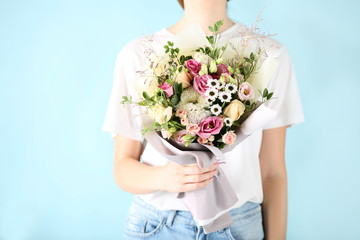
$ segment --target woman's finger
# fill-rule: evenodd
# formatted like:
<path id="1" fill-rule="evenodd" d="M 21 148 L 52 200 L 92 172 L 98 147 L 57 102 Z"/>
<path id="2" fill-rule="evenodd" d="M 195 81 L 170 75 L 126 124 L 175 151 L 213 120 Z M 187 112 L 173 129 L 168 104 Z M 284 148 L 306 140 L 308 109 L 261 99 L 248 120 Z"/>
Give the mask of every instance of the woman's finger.
<path id="1" fill-rule="evenodd" d="M 185 184 L 190 183 L 202 182 L 203 181 L 213 177 L 217 172 L 217 170 L 215 169 L 202 174 L 194 175 L 185 175 L 183 179 L 183 181 Z"/>
<path id="2" fill-rule="evenodd" d="M 211 171 L 215 169 L 218 165 L 219 164 L 214 164 L 210 166 L 204 168 L 200 168 L 197 164 L 192 164 L 188 165 L 185 165 L 183 170 L 185 175 L 197 175 Z"/>

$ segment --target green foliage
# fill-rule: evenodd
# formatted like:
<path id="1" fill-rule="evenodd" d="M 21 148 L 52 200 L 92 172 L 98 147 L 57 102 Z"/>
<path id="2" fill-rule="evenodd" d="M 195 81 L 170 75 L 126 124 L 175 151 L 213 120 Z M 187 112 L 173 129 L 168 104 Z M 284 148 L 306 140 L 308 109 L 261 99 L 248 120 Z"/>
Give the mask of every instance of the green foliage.
<path id="1" fill-rule="evenodd" d="M 147 132 L 152 131 L 156 131 L 161 129 L 161 125 L 158 123 L 154 121 L 154 123 L 153 121 L 150 127 L 146 127 L 145 123 L 144 126 L 144 128 L 142 130 L 142 136 L 145 136 Z"/>
<path id="2" fill-rule="evenodd" d="M 171 104 L 175 105 L 173 106 L 177 105 L 181 98 L 182 91 L 183 91 L 182 87 L 182 83 L 180 83 L 174 82 L 173 85 L 174 90 L 174 94 L 170 99 Z"/>
<path id="3" fill-rule="evenodd" d="M 259 89 L 258 91 L 260 92 L 262 99 L 262 103 L 263 103 L 271 99 L 273 95 L 273 92 L 269 92 L 267 88 L 265 88 L 262 93 Z"/>
<path id="4" fill-rule="evenodd" d="M 121 101 L 121 105 L 122 103 L 125 109 L 125 104 L 129 104 L 133 103 L 132 100 L 132 96 L 131 96 L 128 98 L 127 96 L 123 96 L 122 99 L 124 100 Z"/>
<path id="5" fill-rule="evenodd" d="M 164 45 L 165 53 L 171 53 L 169 54 L 170 58 L 174 59 L 177 58 L 178 54 L 180 51 L 180 49 L 178 48 L 174 48 L 174 43 L 169 41 L 167 41 L 167 45 Z"/>

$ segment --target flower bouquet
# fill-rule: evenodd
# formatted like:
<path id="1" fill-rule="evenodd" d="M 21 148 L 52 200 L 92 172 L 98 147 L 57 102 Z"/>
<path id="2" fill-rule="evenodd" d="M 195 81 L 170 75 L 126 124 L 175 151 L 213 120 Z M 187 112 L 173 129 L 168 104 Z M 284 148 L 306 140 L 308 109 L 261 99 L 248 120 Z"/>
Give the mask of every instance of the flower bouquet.
<path id="1" fill-rule="evenodd" d="M 144 108 L 142 133 L 148 143 L 168 159 L 183 165 L 187 164 L 196 163 L 202 168 L 211 165 L 215 159 L 225 164 L 224 153 L 231 150 L 243 140 L 275 117 L 276 112 L 266 107 L 263 103 L 271 99 L 274 95 L 264 87 L 273 74 L 277 66 L 276 60 L 267 57 L 265 50 L 250 43 L 248 34 L 222 42 L 219 32 L 223 22 L 219 21 L 208 28 L 214 35 L 206 37 L 197 24 L 177 34 L 174 42 L 168 41 L 162 53 L 153 50 L 149 56 L 147 68 L 151 74 L 143 74 L 147 81 L 138 83 L 138 90 L 141 94 L 138 101 L 134 101 L 132 96 L 123 96 L 122 104 L 137 104 Z M 199 226 L 203 226 L 205 233 L 209 233 L 231 225 L 232 221 L 228 211 L 237 203 L 237 197 L 221 168 L 218 170 L 217 181 L 213 181 L 205 187 L 194 191 L 178 193 L 177 198 L 181 199 L 193 215 Z"/>

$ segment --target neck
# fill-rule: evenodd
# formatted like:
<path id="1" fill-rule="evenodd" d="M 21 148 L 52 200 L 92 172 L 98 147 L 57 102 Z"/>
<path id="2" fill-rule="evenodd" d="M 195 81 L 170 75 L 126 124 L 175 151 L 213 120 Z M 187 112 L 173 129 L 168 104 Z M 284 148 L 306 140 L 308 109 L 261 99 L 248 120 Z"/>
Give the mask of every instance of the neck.
<path id="1" fill-rule="evenodd" d="M 169 31 L 175 34 L 179 32 L 188 26 L 195 23 L 199 23 L 202 29 L 207 36 L 213 35 L 208 28 L 209 26 L 213 26 L 215 22 L 219 20 L 223 20 L 223 24 L 220 30 L 222 32 L 228 29 L 234 24 L 231 20 L 227 15 L 226 7 L 227 1 L 225 0 L 184 0 L 185 9 L 184 14 L 180 21 L 168 28 Z"/>

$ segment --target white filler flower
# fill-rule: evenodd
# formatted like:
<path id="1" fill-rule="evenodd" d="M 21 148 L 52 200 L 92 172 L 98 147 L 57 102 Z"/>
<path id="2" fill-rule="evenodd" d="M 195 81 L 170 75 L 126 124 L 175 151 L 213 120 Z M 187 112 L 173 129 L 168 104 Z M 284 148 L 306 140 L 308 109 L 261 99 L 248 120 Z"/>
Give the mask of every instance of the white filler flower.
<path id="1" fill-rule="evenodd" d="M 215 79 L 211 79 L 207 81 L 207 85 L 211 88 L 214 88 L 218 89 L 220 85 L 219 82 L 219 80 Z"/>
<path id="2" fill-rule="evenodd" d="M 209 88 L 211 89 L 207 89 L 205 93 L 205 97 L 206 96 L 213 101 L 218 97 L 218 90 L 214 88 Z"/>
<path id="3" fill-rule="evenodd" d="M 229 83 L 227 85 L 226 83 L 225 90 L 225 91 L 230 92 L 232 94 L 234 94 L 237 90 L 237 88 L 235 84 Z"/>
<path id="4" fill-rule="evenodd" d="M 229 118 L 225 118 L 224 121 L 225 125 L 229 127 L 231 127 L 233 123 L 233 121 Z"/>
<path id="5" fill-rule="evenodd" d="M 223 102 L 230 102 L 231 100 L 231 93 L 229 92 L 220 92 L 219 95 L 219 99 Z"/>
<path id="6" fill-rule="evenodd" d="M 221 106 L 218 104 L 214 104 L 216 105 L 211 106 L 210 110 L 211 112 L 212 113 L 217 116 L 222 112 Z"/>

